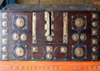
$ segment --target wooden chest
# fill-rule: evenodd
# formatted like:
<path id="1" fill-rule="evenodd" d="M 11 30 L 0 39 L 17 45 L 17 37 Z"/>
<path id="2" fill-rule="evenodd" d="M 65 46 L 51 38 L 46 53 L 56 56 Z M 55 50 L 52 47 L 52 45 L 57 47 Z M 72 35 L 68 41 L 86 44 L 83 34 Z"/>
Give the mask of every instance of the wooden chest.
<path id="1" fill-rule="evenodd" d="M 73 5 L 75 4 L 69 5 L 71 4 L 63 5 L 59 5 L 53 4 L 55 5 L 49 5 L 43 4 L 39 5 L 21 4 L 22 5 L 14 4 L 10 4 L 12 5 L 8 5 L 1 10 L 0 13 L 0 24 L 1 22 L 0 29 L 0 40 L 0 60 L 3 61 L 99 61 L 100 59 L 100 44 L 99 40 L 100 34 L 99 30 L 100 18 L 100 12 L 93 6 L 89 4 L 83 4 Z"/>

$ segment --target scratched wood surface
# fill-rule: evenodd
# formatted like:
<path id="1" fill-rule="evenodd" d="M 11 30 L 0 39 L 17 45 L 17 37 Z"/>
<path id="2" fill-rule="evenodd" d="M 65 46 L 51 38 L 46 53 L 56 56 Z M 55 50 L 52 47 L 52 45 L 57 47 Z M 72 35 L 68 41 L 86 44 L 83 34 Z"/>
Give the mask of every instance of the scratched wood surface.
<path id="1" fill-rule="evenodd" d="M 31 4 L 39 4 L 37 3 L 42 4 L 78 4 L 87 3 L 92 4 L 94 2 L 98 2 L 99 1 L 100 3 L 100 0 L 17 0 L 17 3 L 20 4 L 28 4 L 26 3 Z M 96 5 L 94 6 L 100 10 L 100 5 Z"/>

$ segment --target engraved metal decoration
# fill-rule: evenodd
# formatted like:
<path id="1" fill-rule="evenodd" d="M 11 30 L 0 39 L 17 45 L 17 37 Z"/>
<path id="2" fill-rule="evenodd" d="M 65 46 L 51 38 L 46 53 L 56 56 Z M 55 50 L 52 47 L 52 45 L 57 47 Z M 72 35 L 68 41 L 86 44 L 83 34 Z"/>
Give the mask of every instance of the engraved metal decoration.
<path id="1" fill-rule="evenodd" d="M 60 52 L 63 53 L 67 53 L 67 47 L 61 47 Z"/>
<path id="2" fill-rule="evenodd" d="M 36 43 L 36 12 L 33 12 L 32 17 L 32 43 Z"/>
<path id="3" fill-rule="evenodd" d="M 87 58 L 87 46 L 83 44 L 78 42 L 77 44 L 73 45 L 72 46 L 72 59 L 75 60 L 80 60 L 80 61 L 88 59 Z"/>
<path id="4" fill-rule="evenodd" d="M 75 25 L 78 27 L 82 27 L 84 24 L 84 20 L 81 18 L 77 18 L 75 22 Z"/>
<path id="5" fill-rule="evenodd" d="M 38 47 L 32 47 L 32 52 L 38 52 Z"/>
<path id="6" fill-rule="evenodd" d="M 78 34 L 74 34 L 73 33 L 72 38 L 74 41 L 78 41 L 79 39 L 79 35 Z"/>
<path id="7" fill-rule="evenodd" d="M 23 35 L 22 33 L 20 37 L 22 41 L 26 41 L 27 39 L 27 35 L 23 33 Z"/>
<path id="8" fill-rule="evenodd" d="M 96 27 L 98 26 L 98 22 L 94 21 L 93 23 L 92 21 L 92 26 L 95 27 Z"/>
<path id="9" fill-rule="evenodd" d="M 25 23 L 24 24 L 24 19 L 20 18 L 19 17 L 16 21 L 16 25 L 19 27 L 23 27 Z"/>
<path id="10" fill-rule="evenodd" d="M 98 60 L 98 56 L 96 55 L 92 55 L 92 60 Z"/>
<path id="11" fill-rule="evenodd" d="M 7 35 L 7 30 L 2 30 L 2 35 Z"/>
<path id="12" fill-rule="evenodd" d="M 63 43 L 68 43 L 68 13 L 67 12 L 63 12 Z"/>
<path id="13" fill-rule="evenodd" d="M 98 40 L 96 39 L 92 39 L 92 43 L 93 45 L 98 44 Z"/>
<path id="14" fill-rule="evenodd" d="M 87 35 L 85 34 L 81 34 L 80 39 L 83 41 L 87 40 Z"/>
<path id="15" fill-rule="evenodd" d="M 7 39 L 2 39 L 2 43 L 5 44 L 7 44 Z"/>
<path id="16" fill-rule="evenodd" d="M 4 46 L 3 45 L 2 52 L 7 52 L 7 48 L 8 47 Z"/>
<path id="17" fill-rule="evenodd" d="M 46 46 L 46 51 L 48 52 L 52 52 L 53 51 L 53 47 L 51 46 Z"/>
<path id="18" fill-rule="evenodd" d="M 3 13 L 2 16 L 3 19 L 7 18 L 7 13 Z"/>
<path id="19" fill-rule="evenodd" d="M 72 15 L 71 18 L 72 18 L 71 22 L 72 28 L 71 26 L 72 30 L 78 31 L 76 32 L 81 32 L 82 30 L 86 30 L 87 28 L 87 16 L 86 15 L 78 14 L 76 15 Z"/>
<path id="20" fill-rule="evenodd" d="M 98 14 L 96 13 L 92 13 L 92 18 L 94 19 L 98 18 Z"/>
<path id="21" fill-rule="evenodd" d="M 12 48 L 13 49 L 12 53 L 13 51 L 13 59 L 16 60 L 20 60 L 25 59 L 23 60 L 27 59 L 27 54 L 28 52 L 27 45 L 24 45 L 20 42 L 16 43 L 18 44 L 14 44 Z M 20 44 L 21 44 L 21 45 L 20 46 Z"/>
<path id="22" fill-rule="evenodd" d="M 53 12 L 49 12 L 45 11 L 45 19 L 46 23 L 45 26 L 45 30 L 47 30 L 45 34 L 47 41 L 52 41 L 53 39 L 54 33 L 51 31 L 54 29 L 54 25 L 52 23 L 54 19 L 53 14 Z"/>
<path id="23" fill-rule="evenodd" d="M 24 54 L 25 53 L 23 48 L 22 47 L 18 47 L 16 50 L 16 55 L 19 56 L 23 56 Z"/>
<path id="24" fill-rule="evenodd" d="M 28 25 L 28 16 L 27 15 L 17 14 L 18 15 L 13 15 L 12 20 L 12 24 L 13 22 L 12 26 L 13 24 L 12 28 L 15 29 L 25 30 L 29 28 L 27 27 Z"/>
<path id="25" fill-rule="evenodd" d="M 46 54 L 46 58 L 49 59 L 53 58 L 52 57 L 52 54 Z"/>
<path id="26" fill-rule="evenodd" d="M 80 48 L 76 48 L 75 51 L 75 55 L 79 57 L 83 56 L 84 54 L 84 50 L 83 49 L 79 47 Z"/>
<path id="27" fill-rule="evenodd" d="M 97 52 L 98 50 L 98 48 L 97 47 L 93 47 L 92 50 L 93 52 Z"/>
<path id="28" fill-rule="evenodd" d="M 19 34 L 17 33 L 15 33 L 12 35 L 13 39 L 14 40 L 18 40 L 19 38 Z"/>
<path id="29" fill-rule="evenodd" d="M 2 55 L 2 60 L 7 60 L 7 55 L 5 54 Z"/>
<path id="30" fill-rule="evenodd" d="M 96 29 L 92 29 L 92 35 L 98 35 L 98 30 Z"/>
<path id="31" fill-rule="evenodd" d="M 3 27 L 6 27 L 7 26 L 7 22 L 5 21 L 3 21 L 2 24 Z"/>

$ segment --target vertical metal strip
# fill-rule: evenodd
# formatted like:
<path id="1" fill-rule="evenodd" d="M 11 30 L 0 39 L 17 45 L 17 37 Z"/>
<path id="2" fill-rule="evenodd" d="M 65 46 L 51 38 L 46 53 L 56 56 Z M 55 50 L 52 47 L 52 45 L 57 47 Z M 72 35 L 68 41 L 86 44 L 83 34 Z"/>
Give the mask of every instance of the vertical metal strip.
<path id="1" fill-rule="evenodd" d="M 68 13 L 67 12 L 63 12 L 63 43 L 68 43 Z"/>
<path id="2" fill-rule="evenodd" d="M 36 43 L 36 12 L 33 12 L 32 15 L 32 43 Z"/>

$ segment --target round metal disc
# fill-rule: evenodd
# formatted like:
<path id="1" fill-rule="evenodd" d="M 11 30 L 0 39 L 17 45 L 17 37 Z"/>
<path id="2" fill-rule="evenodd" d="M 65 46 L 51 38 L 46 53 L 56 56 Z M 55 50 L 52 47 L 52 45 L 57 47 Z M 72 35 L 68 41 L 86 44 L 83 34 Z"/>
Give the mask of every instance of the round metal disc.
<path id="1" fill-rule="evenodd" d="M 23 27 L 24 25 L 24 19 L 20 18 L 19 17 L 16 21 L 16 25 L 19 27 Z"/>
<path id="2" fill-rule="evenodd" d="M 75 49 L 75 55 L 78 57 L 82 57 L 84 55 L 84 51 L 83 48 L 79 48 L 81 47 Z"/>
<path id="3" fill-rule="evenodd" d="M 24 49 L 22 47 L 18 47 L 16 50 L 16 55 L 19 56 L 23 56 L 24 54 Z"/>
<path id="4" fill-rule="evenodd" d="M 76 28 L 77 27 L 82 27 L 84 24 L 84 20 L 81 18 L 77 18 L 75 21 Z"/>

